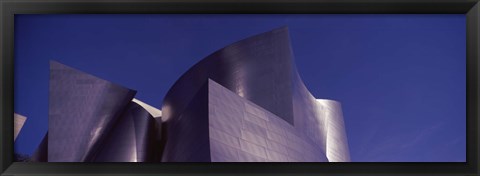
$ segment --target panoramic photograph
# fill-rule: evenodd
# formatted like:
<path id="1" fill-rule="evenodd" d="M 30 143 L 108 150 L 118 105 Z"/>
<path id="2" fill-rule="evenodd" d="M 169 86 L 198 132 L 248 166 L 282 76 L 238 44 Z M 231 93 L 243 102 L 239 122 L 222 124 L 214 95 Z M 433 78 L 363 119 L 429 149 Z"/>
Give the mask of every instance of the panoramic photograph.
<path id="1" fill-rule="evenodd" d="M 49 15 L 15 15 L 14 106 L 14 157 L 16 162 L 310 162 L 466 162 L 466 31 L 465 14 L 398 15 L 338 14 L 215 14 L 136 14 L 96 15 L 53 14 Z"/>

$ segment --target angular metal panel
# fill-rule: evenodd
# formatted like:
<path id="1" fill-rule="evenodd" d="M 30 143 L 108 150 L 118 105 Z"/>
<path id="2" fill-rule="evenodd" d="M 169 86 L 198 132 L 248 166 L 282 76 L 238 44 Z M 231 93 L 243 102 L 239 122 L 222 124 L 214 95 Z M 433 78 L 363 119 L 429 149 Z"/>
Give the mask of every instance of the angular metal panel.
<path id="1" fill-rule="evenodd" d="M 171 118 L 178 118 L 180 113 L 184 111 L 186 107 L 200 87 L 206 83 L 207 79 L 211 79 L 239 95 L 270 111 L 290 123 L 293 123 L 292 100 L 292 58 L 292 54 L 289 42 L 288 29 L 284 27 L 245 39 L 221 49 L 205 58 L 196 64 L 180 77 L 167 93 L 163 102 L 162 112 L 164 120 L 167 121 Z"/>
<path id="2" fill-rule="evenodd" d="M 48 162 L 77 162 L 88 161 L 94 156 L 106 135 L 121 115 L 123 109 L 129 104 L 136 92 L 134 91 L 84 73 L 71 68 L 51 60 L 50 65 L 49 111 Z"/>
<path id="3" fill-rule="evenodd" d="M 324 162 L 328 161 L 324 152 L 318 144 L 313 142 L 308 135 L 303 134 L 302 129 L 296 128 L 279 117 L 248 100 L 241 97 L 220 85 L 212 80 L 209 80 L 209 107 L 213 107 L 214 111 L 209 112 L 208 120 L 210 123 L 209 129 L 210 149 L 211 158 L 212 162 L 263 162 L 267 161 L 276 162 L 287 162 L 291 161 L 308 162 Z M 256 114 L 262 114 L 263 118 L 251 115 L 252 109 L 254 109 Z M 238 106 L 231 101 L 242 102 L 243 106 Z M 225 112 L 230 116 L 223 116 L 220 112 Z M 240 111 L 235 112 L 230 109 L 235 108 Z M 232 133 L 232 131 L 239 131 L 239 133 Z M 249 127 L 254 125 L 255 128 Z"/>
<path id="4" fill-rule="evenodd" d="M 293 59 L 287 28 L 281 28 L 239 41 L 220 50 L 207 57 L 195 65 L 189 70 L 174 84 L 165 97 L 162 110 L 166 126 L 189 126 L 181 123 L 193 123 L 190 119 L 201 119 L 208 118 L 210 155 L 211 161 L 290 161 L 323 162 L 328 161 L 327 156 L 333 161 L 349 161 L 348 145 L 344 131 L 343 118 L 337 114 L 342 109 L 333 110 L 336 114 L 328 113 L 318 106 L 316 98 L 310 93 L 302 81 L 296 69 Z M 194 104 L 199 88 L 208 83 L 208 114 L 198 114 L 194 117 L 184 118 L 181 114 L 186 112 L 187 106 L 203 106 L 204 103 Z M 169 133 L 167 142 L 167 146 L 183 146 L 193 141 L 202 142 L 190 137 L 184 136 L 179 139 L 173 137 L 183 129 L 171 127 L 165 132 Z M 180 151 L 172 149 L 163 153 L 168 155 Z M 337 140 L 341 142 L 331 142 Z"/>
<path id="5" fill-rule="evenodd" d="M 103 142 L 101 148 L 93 160 L 96 162 L 150 162 L 155 161 L 156 157 L 154 153 L 159 149 L 154 147 L 158 145 L 156 142 L 156 130 L 155 120 L 148 111 L 138 104 L 134 102 L 130 102 L 128 106 L 118 120 L 118 121 Z"/>
<path id="6" fill-rule="evenodd" d="M 14 113 L 14 141 L 15 141 L 23 126 L 27 118 L 26 117 L 16 113 Z"/>
<path id="7" fill-rule="evenodd" d="M 308 162 L 349 161 L 348 144 L 344 127 L 340 104 L 334 101 L 316 100 L 307 89 L 296 70 L 289 42 L 288 31 L 285 27 L 251 37 L 228 46 L 214 53 L 198 63 L 185 73 L 172 87 L 167 94 L 161 111 L 135 99 L 130 102 L 136 92 L 83 73 L 54 62 L 51 63 L 50 98 L 50 117 L 48 145 L 49 161 L 88 161 L 119 162 L 142 162 L 159 160 L 159 152 L 162 152 L 162 161 L 171 162 L 215 162 L 234 161 L 263 162 L 267 161 L 280 162 Z M 162 126 L 162 134 L 158 129 Z"/>

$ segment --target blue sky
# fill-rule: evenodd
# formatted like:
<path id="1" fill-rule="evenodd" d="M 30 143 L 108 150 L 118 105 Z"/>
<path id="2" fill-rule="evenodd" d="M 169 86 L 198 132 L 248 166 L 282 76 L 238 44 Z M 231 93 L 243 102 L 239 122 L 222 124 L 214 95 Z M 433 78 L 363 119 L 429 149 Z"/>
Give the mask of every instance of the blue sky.
<path id="1" fill-rule="evenodd" d="M 14 146 L 17 152 L 30 154 L 34 151 L 48 128 L 48 90 L 49 60 L 55 60 L 88 73 L 138 91 L 136 98 L 160 108 L 164 96 L 172 84 L 188 69 L 207 55 L 227 45 L 247 37 L 285 25 L 289 28 L 296 64 L 303 80 L 315 97 L 340 101 L 342 105 L 352 161 L 466 161 L 466 47 L 465 18 L 464 14 L 446 15 L 311 15 L 304 14 L 278 15 L 160 15 L 15 15 L 15 81 L 14 104 L 16 112 L 29 117 Z"/>

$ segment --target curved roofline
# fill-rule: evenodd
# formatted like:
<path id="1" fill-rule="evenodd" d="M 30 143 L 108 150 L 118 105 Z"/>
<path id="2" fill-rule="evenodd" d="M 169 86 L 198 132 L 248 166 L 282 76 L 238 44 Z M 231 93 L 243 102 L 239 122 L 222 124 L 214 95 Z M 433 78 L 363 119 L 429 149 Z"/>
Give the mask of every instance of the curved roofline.
<path id="1" fill-rule="evenodd" d="M 193 70 L 198 66 L 208 61 L 208 59 L 215 55 L 219 54 L 225 50 L 229 48 L 231 48 L 237 45 L 238 44 L 245 42 L 247 40 L 253 40 L 256 38 L 268 33 L 286 30 L 288 31 L 288 26 L 285 25 L 275 29 L 263 32 L 262 33 L 247 37 L 230 44 L 222 48 L 218 49 L 210 54 L 204 57 L 199 61 L 189 68 L 180 76 L 170 88 L 165 95 L 164 99 L 162 102 L 162 107 L 164 101 L 168 96 L 174 89 L 178 84 L 180 82 L 189 74 L 191 70 Z"/>
<path id="2" fill-rule="evenodd" d="M 316 101 L 321 102 L 332 102 L 340 104 L 342 103 L 336 100 L 328 99 L 320 99 L 316 98 Z"/>
<path id="3" fill-rule="evenodd" d="M 228 107 L 239 108 L 238 111 L 254 111 L 252 107 L 243 104 L 240 102 L 250 102 L 260 109 L 271 114 L 258 115 L 263 117 L 272 118 L 279 121 L 273 123 L 289 125 L 283 126 L 290 129 L 284 140 L 292 140 L 292 135 L 300 136 L 304 142 L 311 142 L 312 146 L 320 149 L 316 154 L 330 158 L 332 154 L 345 153 L 346 147 L 335 149 L 331 147 L 345 145 L 344 128 L 341 109 L 341 103 L 335 100 L 315 98 L 305 85 L 296 67 L 290 36 L 287 27 L 281 27 L 273 30 L 251 36 L 228 45 L 215 51 L 190 67 L 172 86 L 168 91 L 162 103 L 162 110 L 165 120 L 167 138 L 174 138 L 180 141 L 190 141 L 197 144 L 199 139 L 192 139 L 191 136 L 198 132 L 191 130 L 179 133 L 181 129 L 192 128 L 191 123 L 200 120 L 220 118 L 225 120 L 201 125 L 194 125 L 197 131 L 207 131 L 211 124 L 227 131 L 234 131 L 231 135 L 240 138 L 241 126 L 240 118 L 248 118 L 242 113 L 230 112 Z M 162 161 L 173 160 L 182 160 L 174 157 L 181 156 L 174 154 L 167 154 L 176 150 L 177 142 L 166 144 Z M 237 95 L 238 102 L 224 92 L 231 92 Z M 209 80 L 218 84 L 222 88 L 211 87 Z M 336 157 L 331 160 L 341 161 L 349 159 Z M 298 148 L 308 149 L 308 146 L 294 146 Z M 193 151 L 187 156 L 198 156 Z M 203 136 L 205 140 L 210 140 L 208 136 Z M 210 97 L 220 96 L 222 98 L 212 98 Z M 207 108 L 207 110 L 200 111 L 201 108 Z M 223 124 L 231 125 L 220 127 Z M 208 158 L 213 156 L 203 156 Z M 324 109 L 326 113 L 322 113 Z"/>

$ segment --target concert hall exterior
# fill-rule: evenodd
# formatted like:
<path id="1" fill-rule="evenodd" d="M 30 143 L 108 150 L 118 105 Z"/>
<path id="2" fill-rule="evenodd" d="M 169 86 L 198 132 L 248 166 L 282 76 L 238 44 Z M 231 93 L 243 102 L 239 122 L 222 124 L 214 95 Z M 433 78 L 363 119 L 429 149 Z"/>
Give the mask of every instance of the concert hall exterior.
<path id="1" fill-rule="evenodd" d="M 346 162 L 350 161 L 348 145 L 340 103 L 332 100 L 317 99 L 308 91 L 296 70 L 287 27 L 283 27 L 242 40 L 217 51 L 202 60 L 192 67 L 178 79 L 165 96 L 161 111 L 134 98 L 136 91 L 109 82 L 81 72 L 56 62 L 52 61 L 50 67 L 49 130 L 47 135 L 34 156 L 49 156 L 36 161 L 61 162 Z"/>

